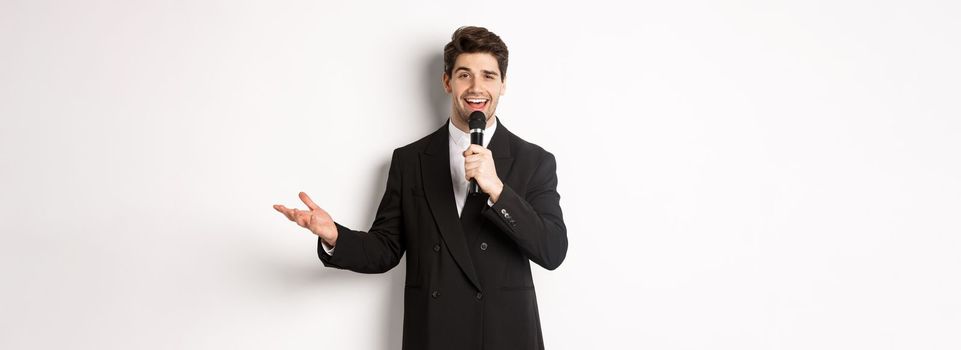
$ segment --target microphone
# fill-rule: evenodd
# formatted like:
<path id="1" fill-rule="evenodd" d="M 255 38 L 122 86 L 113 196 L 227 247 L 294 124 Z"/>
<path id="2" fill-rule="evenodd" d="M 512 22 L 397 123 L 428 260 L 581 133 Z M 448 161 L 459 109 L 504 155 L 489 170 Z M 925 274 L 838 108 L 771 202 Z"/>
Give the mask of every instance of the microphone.
<path id="1" fill-rule="evenodd" d="M 475 111 L 470 114 L 468 122 L 469 130 L 470 132 L 471 144 L 483 146 L 483 136 L 486 125 L 486 115 L 481 111 Z M 471 179 L 469 184 L 468 191 L 469 195 L 478 195 L 482 193 L 479 186 L 474 179 Z"/>

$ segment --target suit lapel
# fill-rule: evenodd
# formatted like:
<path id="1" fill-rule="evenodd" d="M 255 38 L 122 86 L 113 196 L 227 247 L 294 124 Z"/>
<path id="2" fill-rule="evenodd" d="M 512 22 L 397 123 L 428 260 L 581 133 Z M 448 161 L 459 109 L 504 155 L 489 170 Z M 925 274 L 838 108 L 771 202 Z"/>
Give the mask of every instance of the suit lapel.
<path id="1" fill-rule="evenodd" d="M 472 260 L 469 253 L 468 243 L 455 206 L 450 169 L 448 125 L 446 124 L 430 136 L 430 141 L 420 159 L 420 165 L 425 193 L 430 210 L 450 253 L 459 267 L 476 288 L 481 289 L 481 285 Z M 498 117 L 498 124 L 497 129 L 488 145 L 494 159 L 496 170 L 500 179 L 506 181 L 514 160 L 510 145 L 512 134 L 505 128 Z"/>
<path id="2" fill-rule="evenodd" d="M 511 134 L 501 122 L 501 120 L 497 117 L 497 129 L 487 147 L 490 151 L 491 150 L 494 161 L 497 174 L 501 181 L 506 181 L 508 175 L 510 171 L 514 159 L 510 149 Z"/>
<path id="3" fill-rule="evenodd" d="M 421 156 L 420 162 L 423 184 L 429 207 L 443 239 L 456 263 L 476 288 L 481 289 L 480 282 L 468 252 L 468 248 L 465 234 L 461 226 L 455 204 L 450 170 L 448 133 L 446 124 L 432 135 L 430 141 L 425 151 Z"/>

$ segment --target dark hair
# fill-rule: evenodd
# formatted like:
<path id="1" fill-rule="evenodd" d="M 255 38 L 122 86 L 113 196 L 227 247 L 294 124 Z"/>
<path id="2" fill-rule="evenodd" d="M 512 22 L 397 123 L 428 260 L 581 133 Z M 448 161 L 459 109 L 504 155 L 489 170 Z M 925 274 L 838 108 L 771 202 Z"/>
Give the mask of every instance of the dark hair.
<path id="1" fill-rule="evenodd" d="M 508 62 L 508 50 L 506 44 L 495 34 L 482 27 L 465 26 L 457 29 L 453 34 L 451 40 L 444 48 L 444 66 L 445 72 L 448 76 L 452 75 L 453 66 L 456 59 L 461 53 L 488 53 L 494 56 L 498 63 L 502 81 L 505 79 Z"/>

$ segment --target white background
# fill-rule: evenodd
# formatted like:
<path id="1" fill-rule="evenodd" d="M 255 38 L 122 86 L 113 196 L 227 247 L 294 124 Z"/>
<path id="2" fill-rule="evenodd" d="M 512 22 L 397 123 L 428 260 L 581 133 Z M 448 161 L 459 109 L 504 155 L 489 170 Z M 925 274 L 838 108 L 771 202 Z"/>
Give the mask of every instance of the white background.
<path id="1" fill-rule="evenodd" d="M 500 35 L 511 49 L 507 91 L 497 112 L 507 128 L 555 153 L 571 250 L 556 272 L 533 266 L 548 349 L 961 349 L 961 67 L 961 11 L 954 1 L 757 1 L 524 3 L 516 2 L 124 1 L 1 0 L 0 15 L 0 348 L 157 349 L 397 349 L 401 342 L 403 268 L 376 276 L 324 268 L 316 256 L 316 238 L 271 209 L 273 203 L 301 207 L 296 192 L 305 190 L 340 223 L 366 231 L 383 191 L 391 151 L 440 128 L 450 108 L 441 86 L 441 49 L 458 25 L 484 25 Z"/>

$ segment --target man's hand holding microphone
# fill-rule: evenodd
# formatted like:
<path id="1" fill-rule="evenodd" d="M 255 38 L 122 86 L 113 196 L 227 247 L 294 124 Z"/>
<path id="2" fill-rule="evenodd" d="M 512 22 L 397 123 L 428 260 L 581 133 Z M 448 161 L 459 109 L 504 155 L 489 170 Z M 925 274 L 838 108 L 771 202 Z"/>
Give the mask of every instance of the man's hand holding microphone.
<path id="1" fill-rule="evenodd" d="M 487 118 L 482 111 L 475 111 L 469 115 L 468 126 L 471 139 L 471 144 L 463 153 L 465 160 L 465 177 L 470 182 L 468 193 L 475 196 L 481 192 L 486 193 L 490 196 L 490 201 L 496 203 L 503 189 L 504 185 L 497 175 L 492 153 L 491 151 L 483 146 L 484 134 L 487 122 Z"/>

